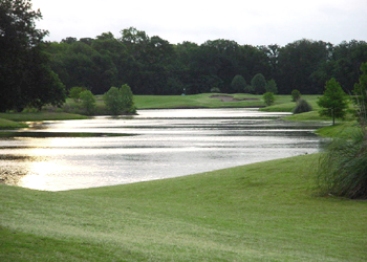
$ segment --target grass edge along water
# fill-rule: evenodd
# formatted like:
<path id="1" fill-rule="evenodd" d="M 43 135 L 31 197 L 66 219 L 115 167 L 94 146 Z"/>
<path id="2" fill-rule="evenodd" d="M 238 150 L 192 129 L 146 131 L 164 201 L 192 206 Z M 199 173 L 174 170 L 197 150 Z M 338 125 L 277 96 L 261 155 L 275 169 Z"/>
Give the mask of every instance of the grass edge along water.
<path id="1" fill-rule="evenodd" d="M 7 261 L 274 261 L 367 261 L 365 232 L 367 232 L 367 202 L 319 196 L 315 188 L 314 176 L 317 171 L 318 154 L 313 154 L 264 162 L 183 177 L 125 185 L 58 192 L 44 192 L 9 186 L 0 185 L 0 261 Z"/>

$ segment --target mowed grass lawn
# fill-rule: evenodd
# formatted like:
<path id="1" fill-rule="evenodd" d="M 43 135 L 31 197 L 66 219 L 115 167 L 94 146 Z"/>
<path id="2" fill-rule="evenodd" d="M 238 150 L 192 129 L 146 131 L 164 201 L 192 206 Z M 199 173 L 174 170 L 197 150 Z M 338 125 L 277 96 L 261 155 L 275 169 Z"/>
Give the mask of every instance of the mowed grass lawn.
<path id="1" fill-rule="evenodd" d="M 2 185 L 0 187 L 0 261 L 206 261 L 344 261 L 358 262 L 367 261 L 367 202 L 318 196 L 314 179 L 319 155 L 306 155 L 296 157 L 254 164 L 185 177 L 109 187 L 61 192 L 43 192 Z"/>

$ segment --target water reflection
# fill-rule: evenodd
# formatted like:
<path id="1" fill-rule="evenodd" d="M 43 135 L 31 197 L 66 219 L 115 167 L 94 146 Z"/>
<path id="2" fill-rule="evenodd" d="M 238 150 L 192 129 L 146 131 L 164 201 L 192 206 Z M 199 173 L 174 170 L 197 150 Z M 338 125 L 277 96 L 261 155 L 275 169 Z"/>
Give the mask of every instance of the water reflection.
<path id="1" fill-rule="evenodd" d="M 284 157 L 318 152 L 320 139 L 311 133 L 318 125 L 289 123 L 277 120 L 280 114 L 258 112 L 254 110 L 236 109 L 190 109 L 188 110 L 148 110 L 140 111 L 138 116 L 126 118 L 97 117 L 91 120 L 47 121 L 42 125 L 38 124 L 26 132 L 46 132 L 63 133 L 74 132 L 106 134 L 128 134 L 136 136 L 124 136 L 48 137 L 27 137 L 8 139 L 4 138 L 0 139 L 0 150 L 1 172 L 8 170 L 22 170 L 20 178 L 16 183 L 20 186 L 43 190 L 62 190 L 118 184 L 180 176 Z"/>

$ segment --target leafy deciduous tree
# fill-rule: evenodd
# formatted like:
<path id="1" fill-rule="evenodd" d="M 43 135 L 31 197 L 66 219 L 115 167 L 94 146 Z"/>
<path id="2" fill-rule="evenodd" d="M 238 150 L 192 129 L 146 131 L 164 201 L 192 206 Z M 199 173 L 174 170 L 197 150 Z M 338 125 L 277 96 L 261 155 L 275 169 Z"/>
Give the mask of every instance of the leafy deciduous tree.
<path id="1" fill-rule="evenodd" d="M 87 89 L 83 87 L 72 87 L 69 91 L 69 98 L 72 98 L 76 103 L 80 98 L 80 93 L 81 93 Z"/>
<path id="2" fill-rule="evenodd" d="M 45 104 L 51 103 L 57 105 L 63 104 L 65 97 L 64 87 L 59 80 L 57 75 L 53 73 L 48 64 L 49 60 L 43 53 L 44 46 L 42 40 L 47 33 L 46 31 L 35 28 L 35 21 L 42 18 L 40 11 L 33 11 L 31 2 L 28 0 L 1 0 L 0 5 L 0 86 L 1 90 L 0 103 L 0 111 L 5 111 L 11 109 L 15 109 L 20 111 L 27 106 L 34 106 L 40 109 Z"/>

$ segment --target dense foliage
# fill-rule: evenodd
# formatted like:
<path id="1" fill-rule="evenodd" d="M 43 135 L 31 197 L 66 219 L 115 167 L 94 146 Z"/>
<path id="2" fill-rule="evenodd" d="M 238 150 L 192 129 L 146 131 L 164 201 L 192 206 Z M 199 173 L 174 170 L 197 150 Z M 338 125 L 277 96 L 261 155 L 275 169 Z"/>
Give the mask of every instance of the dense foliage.
<path id="1" fill-rule="evenodd" d="M 364 63 L 361 67 L 362 74 L 358 82 L 355 86 L 355 94 L 360 98 L 355 100 L 358 108 L 359 118 L 359 128 L 354 133 L 350 133 L 348 138 L 344 139 L 337 139 L 332 141 L 322 158 L 320 164 L 319 181 L 322 189 L 327 193 L 350 198 L 354 198 L 367 199 L 367 145 L 366 110 L 367 101 L 365 100 L 367 87 L 367 63 Z"/>
<path id="2" fill-rule="evenodd" d="M 274 94 L 271 92 L 267 92 L 263 94 L 263 99 L 266 105 L 269 106 L 273 104 L 275 100 Z"/>
<path id="3" fill-rule="evenodd" d="M 367 126 L 367 74 L 367 62 L 363 64 L 362 64 L 360 69 L 361 69 L 362 74 L 359 79 L 359 82 L 355 84 L 353 92 L 354 93 L 355 101 L 359 106 L 359 110 L 358 114 L 360 122 L 362 126 Z"/>
<path id="4" fill-rule="evenodd" d="M 111 115 L 117 115 L 125 113 L 135 113 L 136 110 L 134 105 L 132 92 L 130 88 L 126 83 L 119 88 L 115 87 L 111 87 L 104 95 L 103 98 L 106 106 L 108 110 Z"/>
<path id="5" fill-rule="evenodd" d="M 231 91 L 234 93 L 242 93 L 244 92 L 247 85 L 247 84 L 244 78 L 240 75 L 236 75 L 233 79 L 231 83 Z"/>
<path id="6" fill-rule="evenodd" d="M 240 45 L 234 41 L 225 39 L 209 40 L 200 45 L 187 41 L 177 44 L 172 44 L 158 36 L 149 36 L 144 32 L 132 27 L 121 30 L 121 35 L 116 37 L 111 32 L 106 32 L 93 38 L 80 38 L 68 37 L 59 42 L 44 43 L 43 39 L 47 32 L 36 28 L 35 21 L 42 18 L 39 10 L 33 12 L 30 0 L 0 0 L 0 84 L 1 90 L 0 111 L 13 110 L 21 111 L 24 107 L 31 106 L 40 109 L 46 104 L 61 105 L 65 99 L 65 88 L 75 100 L 82 89 L 89 90 L 94 94 L 104 94 L 113 86 L 119 86 L 123 83 L 127 83 L 134 94 L 176 95 L 206 93 L 215 90 L 225 93 L 243 92 L 261 94 L 268 92 L 283 94 L 290 94 L 293 89 L 303 94 L 321 94 L 326 81 L 334 77 L 346 93 L 351 93 L 360 75 L 359 68 L 363 62 L 367 61 L 367 42 L 354 40 L 334 45 L 321 41 L 302 39 L 281 47 L 277 45 L 260 46 Z M 73 87 L 82 87 L 78 92 L 74 93 Z"/>
<path id="7" fill-rule="evenodd" d="M 86 114 L 91 115 L 92 115 L 96 106 L 96 100 L 94 96 L 90 90 L 85 90 L 81 92 L 80 91 L 79 98 L 82 104 L 83 109 L 85 110 Z"/>
<path id="8" fill-rule="evenodd" d="M 21 111 L 24 107 L 31 106 L 40 109 L 46 104 L 61 105 L 65 99 L 65 93 L 64 86 L 60 81 L 58 75 L 52 71 L 49 65 L 49 60 L 44 51 L 44 46 L 42 40 L 47 32 L 35 28 L 35 21 L 42 18 L 40 11 L 32 11 L 32 6 L 29 0 L 0 0 L 0 86 L 1 90 L 0 103 L 0 111 L 13 110 Z"/>
<path id="9" fill-rule="evenodd" d="M 47 52 L 52 56 L 52 69 L 56 71 L 68 90 L 75 86 L 82 86 L 87 88 L 95 94 L 103 94 L 112 86 L 119 86 L 123 83 L 128 83 L 134 94 L 177 95 L 209 92 L 214 86 L 224 93 L 243 92 L 250 92 L 262 94 L 268 91 L 281 94 L 290 94 L 292 90 L 298 89 L 302 94 L 321 94 L 326 81 L 333 77 L 340 83 L 345 92 L 351 92 L 360 75 L 359 68 L 362 62 L 367 61 L 367 43 L 363 41 L 357 41 L 343 42 L 338 45 L 305 39 L 299 40 L 282 47 L 277 45 L 262 46 L 240 45 L 234 41 L 222 39 L 209 40 L 200 45 L 190 42 L 184 42 L 177 44 L 171 44 L 158 36 L 149 37 L 144 31 L 132 27 L 121 30 L 121 35 L 116 37 L 111 33 L 103 33 L 95 38 L 84 38 L 78 39 L 71 37 L 63 39 L 60 43 L 56 42 L 48 43 Z M 242 92 L 244 83 L 251 83 Z"/>

